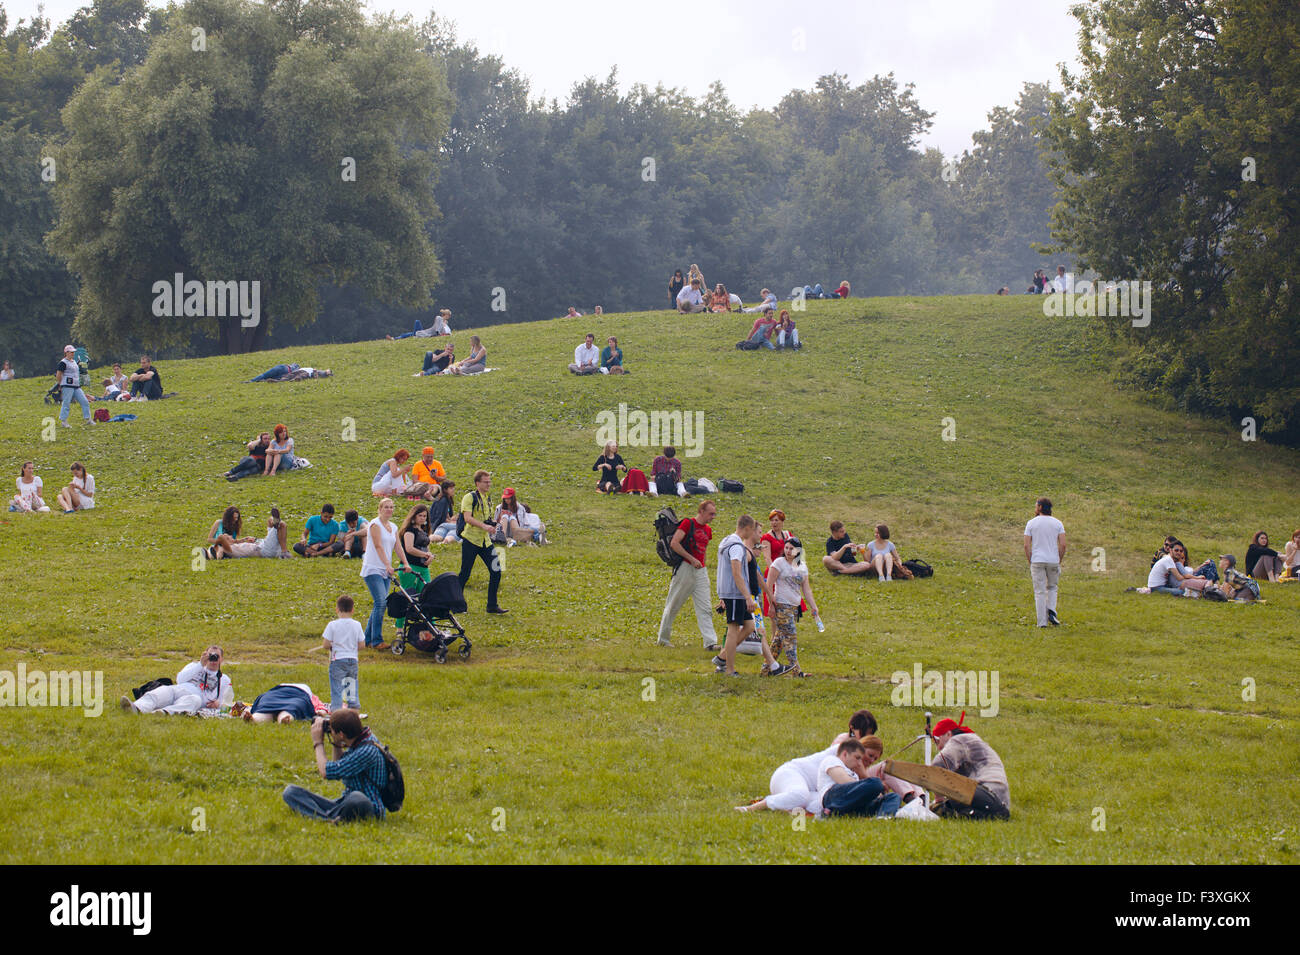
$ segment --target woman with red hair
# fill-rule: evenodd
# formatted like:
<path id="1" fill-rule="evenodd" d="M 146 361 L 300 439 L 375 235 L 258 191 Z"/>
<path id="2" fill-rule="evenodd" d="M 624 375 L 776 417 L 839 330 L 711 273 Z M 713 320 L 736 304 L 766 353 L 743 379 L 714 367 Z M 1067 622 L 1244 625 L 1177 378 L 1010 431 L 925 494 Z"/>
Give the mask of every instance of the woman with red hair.
<path id="1" fill-rule="evenodd" d="M 410 457 L 409 451 L 402 448 L 382 464 L 372 481 L 372 496 L 380 498 L 402 495 L 410 483 L 409 474 L 412 467 L 407 463 Z"/>
<path id="2" fill-rule="evenodd" d="M 293 453 L 294 441 L 290 436 L 287 427 L 282 424 L 277 424 L 273 430 L 274 437 L 267 450 L 264 467 L 263 475 L 294 469 L 295 458 Z"/>

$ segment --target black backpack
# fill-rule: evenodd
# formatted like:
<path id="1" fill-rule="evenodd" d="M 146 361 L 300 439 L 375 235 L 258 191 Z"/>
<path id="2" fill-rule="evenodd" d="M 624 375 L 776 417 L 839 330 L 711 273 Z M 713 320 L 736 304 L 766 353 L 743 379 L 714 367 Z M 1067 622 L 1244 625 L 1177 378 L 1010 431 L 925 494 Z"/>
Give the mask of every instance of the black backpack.
<path id="1" fill-rule="evenodd" d="M 463 510 L 459 510 L 457 515 L 456 522 L 456 535 L 463 538 L 466 524 Z M 483 499 L 475 489 L 473 493 L 472 513 L 483 503 Z M 486 513 L 483 514 L 486 518 Z"/>
<path id="2" fill-rule="evenodd" d="M 932 568 L 928 563 L 921 559 L 911 559 L 903 562 L 903 566 L 912 572 L 913 576 L 918 579 L 932 577 L 934 572 Z"/>
<path id="3" fill-rule="evenodd" d="M 138 687 L 132 688 L 131 692 L 135 700 L 139 700 L 142 696 L 151 691 L 160 687 L 175 685 L 170 678 L 164 677 L 149 681 Z"/>
<path id="4" fill-rule="evenodd" d="M 380 751 L 384 759 L 387 776 L 386 782 L 380 792 L 382 800 L 387 811 L 392 812 L 400 810 L 403 804 L 405 793 L 403 775 L 399 763 L 388 747 L 372 739 L 371 741 Z"/>
<path id="5" fill-rule="evenodd" d="M 654 527 L 657 535 L 656 546 L 656 551 L 661 560 L 675 571 L 684 560 L 671 546 L 671 541 L 681 523 L 670 506 L 660 510 L 654 521 Z M 694 534 L 694 523 L 693 518 L 690 523 L 690 533 Z"/>
<path id="6" fill-rule="evenodd" d="M 684 486 L 688 494 L 693 495 L 706 495 L 713 492 L 702 486 L 696 478 L 691 478 L 684 482 Z"/>
<path id="7" fill-rule="evenodd" d="M 737 493 L 743 493 L 744 487 L 743 482 L 722 478 L 719 483 L 719 487 L 722 492 Z"/>
<path id="8" fill-rule="evenodd" d="M 657 494 L 671 496 L 676 494 L 676 482 L 673 471 L 662 473 L 655 476 L 655 485 Z"/>

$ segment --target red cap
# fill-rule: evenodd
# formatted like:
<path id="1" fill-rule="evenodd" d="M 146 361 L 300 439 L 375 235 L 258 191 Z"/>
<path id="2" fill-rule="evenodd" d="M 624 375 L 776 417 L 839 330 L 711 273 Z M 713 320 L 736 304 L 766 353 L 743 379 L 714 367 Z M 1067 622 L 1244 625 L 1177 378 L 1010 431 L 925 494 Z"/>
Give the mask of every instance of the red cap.
<path id="1" fill-rule="evenodd" d="M 945 718 L 939 721 L 933 729 L 932 736 L 936 738 L 957 729 L 969 732 L 970 728 L 964 725 L 965 711 L 963 711 L 961 717 L 955 721 L 950 718 Z"/>
<path id="2" fill-rule="evenodd" d="M 514 497 L 516 492 L 512 487 L 507 487 L 503 493 L 503 497 Z"/>

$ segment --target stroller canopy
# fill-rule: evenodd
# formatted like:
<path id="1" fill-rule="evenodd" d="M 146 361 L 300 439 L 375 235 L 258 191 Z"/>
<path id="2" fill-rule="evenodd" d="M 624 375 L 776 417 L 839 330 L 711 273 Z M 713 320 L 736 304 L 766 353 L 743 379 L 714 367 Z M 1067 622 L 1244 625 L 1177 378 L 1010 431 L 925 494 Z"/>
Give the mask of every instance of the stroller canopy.
<path id="1" fill-rule="evenodd" d="M 453 572 L 441 573 L 423 588 L 418 599 L 420 609 L 427 615 L 443 616 L 447 613 L 464 613 L 468 610 L 458 575 Z"/>

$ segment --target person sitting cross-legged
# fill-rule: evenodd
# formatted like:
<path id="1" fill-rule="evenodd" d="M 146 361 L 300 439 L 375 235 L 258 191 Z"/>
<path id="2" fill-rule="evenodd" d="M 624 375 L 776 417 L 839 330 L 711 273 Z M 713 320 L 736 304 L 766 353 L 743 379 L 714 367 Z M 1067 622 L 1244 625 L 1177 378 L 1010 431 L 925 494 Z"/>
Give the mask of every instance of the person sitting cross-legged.
<path id="1" fill-rule="evenodd" d="M 388 778 L 387 764 L 378 741 L 362 723 L 360 715 L 354 709 L 340 709 L 333 712 L 327 720 L 320 718 L 313 722 L 311 736 L 317 771 L 322 779 L 342 780 L 346 789 L 340 798 L 332 800 L 296 785 L 287 785 L 281 797 L 292 810 L 308 817 L 336 823 L 387 817 L 382 793 Z M 324 728 L 327 721 L 330 726 L 334 760 L 326 760 Z"/>
<path id="2" fill-rule="evenodd" d="M 574 354 L 574 361 L 568 365 L 568 369 L 571 373 L 582 375 L 596 374 L 600 372 L 600 353 L 594 344 L 594 334 L 588 333 L 583 344 L 577 347 Z"/>

